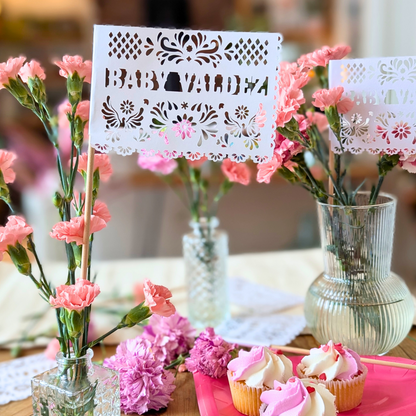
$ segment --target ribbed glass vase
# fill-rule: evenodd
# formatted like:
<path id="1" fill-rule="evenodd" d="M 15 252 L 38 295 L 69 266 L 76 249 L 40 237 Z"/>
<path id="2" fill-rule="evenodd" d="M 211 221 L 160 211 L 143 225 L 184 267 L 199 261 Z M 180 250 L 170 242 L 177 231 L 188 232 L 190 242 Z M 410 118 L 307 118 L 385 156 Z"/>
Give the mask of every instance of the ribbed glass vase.
<path id="1" fill-rule="evenodd" d="M 119 377 L 118 372 L 109 369 L 92 363 L 93 350 L 88 350 L 85 356 L 78 358 L 73 357 L 69 358 L 65 357 L 61 351 L 56 356 L 58 366 L 37 376 L 32 379 L 32 400 L 34 416 L 120 416 L 120 400 Z"/>
<path id="2" fill-rule="evenodd" d="M 190 222 L 193 232 L 183 236 L 183 250 L 186 272 L 188 291 L 188 316 L 191 322 L 196 328 L 215 327 L 229 317 L 229 307 L 227 273 L 228 241 L 226 232 L 216 229 L 220 222 L 214 216 L 208 222 L 206 218 L 201 218 L 199 222 Z"/>
<path id="3" fill-rule="evenodd" d="M 360 354 L 379 355 L 384 354 L 397 345 L 405 338 L 411 327 L 414 314 L 414 307 L 411 295 L 404 281 L 390 270 L 391 264 L 396 206 L 396 198 L 386 194 L 379 195 L 375 205 L 369 205 L 369 193 L 358 193 L 355 206 L 340 206 L 318 203 L 318 212 L 324 261 L 324 271 L 313 283 L 309 289 L 305 302 L 305 315 L 308 326 L 318 342 L 325 343 L 329 340 L 343 343 Z"/>

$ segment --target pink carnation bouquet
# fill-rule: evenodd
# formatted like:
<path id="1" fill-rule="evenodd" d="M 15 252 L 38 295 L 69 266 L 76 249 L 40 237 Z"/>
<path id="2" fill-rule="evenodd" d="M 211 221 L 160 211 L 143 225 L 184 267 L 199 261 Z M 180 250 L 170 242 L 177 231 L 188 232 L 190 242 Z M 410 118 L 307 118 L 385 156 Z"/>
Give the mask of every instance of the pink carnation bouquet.
<path id="1" fill-rule="evenodd" d="M 97 199 L 101 183 L 110 179 L 112 172 L 111 164 L 108 156 L 103 154 L 94 154 L 93 201 L 89 241 L 84 242 L 84 227 L 85 196 L 82 190 L 75 190 L 77 179 L 84 179 L 85 186 L 88 155 L 82 153 L 82 146 L 87 136 L 87 128 L 89 116 L 89 101 L 82 99 L 84 83 L 91 83 L 91 61 L 85 61 L 79 56 L 65 56 L 55 63 L 60 69 L 59 74 L 66 78 L 67 94 L 67 102 L 59 108 L 60 118 L 65 117 L 69 123 L 71 157 L 67 166 L 62 161 L 57 118 L 48 106 L 44 81 L 47 77 L 39 62 L 33 60 L 25 63 L 26 57 L 10 58 L 6 63 L 0 63 L 0 89 L 5 89 L 15 97 L 21 105 L 31 110 L 39 119 L 45 128 L 47 136 L 54 147 L 60 182 L 60 189 L 56 191 L 53 201 L 61 220 L 53 226 L 50 236 L 59 241 L 66 253 L 68 270 L 64 277 L 64 284 L 54 287 L 47 278 L 36 250 L 32 227 L 28 225 L 23 217 L 16 215 L 10 195 L 9 186 L 15 179 L 13 164 L 16 157 L 13 153 L 0 149 L 0 198 L 9 206 L 11 213 L 5 226 L 0 228 L 0 261 L 5 254 L 9 256 L 20 273 L 29 278 L 35 285 L 41 296 L 56 312 L 58 331 L 57 341 L 51 347 L 48 352 L 56 349 L 58 342 L 60 351 L 65 358 L 77 358 L 85 355 L 88 348 L 92 348 L 118 329 L 134 326 L 156 314 L 163 316 L 169 316 L 175 314 L 175 308 L 170 301 L 172 294 L 167 288 L 145 281 L 143 286 L 144 300 L 126 313 L 117 325 L 108 332 L 93 340 L 89 336 L 89 325 L 92 304 L 100 293 L 100 286 L 91 280 L 90 267 L 85 279 L 76 277 L 77 269 L 81 267 L 83 244 L 88 244 L 91 252 L 94 234 L 105 228 L 112 217 L 105 203 Z M 31 258 L 37 263 L 37 273 L 32 267 Z M 89 254 L 88 267 L 91 262 L 91 254 Z"/>
<path id="2" fill-rule="evenodd" d="M 339 45 L 332 48 L 325 46 L 311 53 L 301 56 L 295 63 L 281 62 L 279 76 L 279 96 L 276 106 L 276 122 L 277 126 L 273 156 L 270 160 L 257 166 L 257 181 L 268 183 L 276 172 L 292 183 L 299 184 L 311 193 L 316 200 L 326 203 L 331 199 L 335 205 L 355 205 L 355 197 L 362 184 L 356 189 L 348 189 L 346 185 L 346 163 L 342 163 L 342 155 L 335 153 L 333 167 L 329 160 L 329 148 L 322 133 L 329 127 L 339 141 L 341 150 L 343 149 L 341 134 L 343 115 L 353 108 L 354 102 L 344 95 L 344 90 L 341 85 L 328 89 L 328 65 L 330 61 L 344 58 L 352 50 L 349 46 Z M 398 164 L 409 170 L 409 162 L 399 155 L 385 155 L 380 155 L 378 163 L 379 178 L 370 195 L 370 204 L 375 204 L 385 176 Z M 312 95 L 312 102 L 307 106 L 304 89 L 312 86 L 318 84 L 318 88 Z M 314 161 L 320 165 L 320 169 L 312 169 L 305 159 L 305 153 L 313 156 Z M 331 186 L 325 187 L 322 176 L 326 177 Z M 257 123 L 262 122 L 262 114 L 258 114 Z"/>

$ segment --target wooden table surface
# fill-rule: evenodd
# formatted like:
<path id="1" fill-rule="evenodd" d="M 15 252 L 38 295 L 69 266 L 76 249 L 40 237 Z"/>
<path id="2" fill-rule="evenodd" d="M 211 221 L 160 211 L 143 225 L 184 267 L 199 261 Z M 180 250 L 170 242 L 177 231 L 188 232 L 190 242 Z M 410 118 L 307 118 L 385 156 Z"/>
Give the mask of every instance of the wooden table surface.
<path id="1" fill-rule="evenodd" d="M 154 411 L 146 413 L 147 415 L 180 416 L 200 416 L 197 403 L 192 374 L 188 373 L 183 373 L 177 375 L 176 382 L 176 388 L 172 396 L 173 400 L 167 408 L 158 412 Z M 386 355 L 411 359 L 416 361 L 416 330 L 415 328 L 410 332 L 409 336 L 415 339 L 406 338 L 399 346 L 395 348 Z M 32 415 L 31 397 L 24 400 L 7 404 L 0 407 L 0 416 L 28 416 Z M 290 345 L 296 347 L 309 349 L 314 347 L 319 346 L 315 339 L 309 335 L 303 335 L 297 337 Z M 5 350 L 0 350 L 0 361 L 5 361 L 10 359 L 9 351 Z M 33 349 L 25 351 L 25 355 L 39 353 L 43 349 Z M 114 353 L 116 347 L 106 347 L 108 356 Z M 94 358 L 100 360 L 100 349 L 95 349 Z"/>

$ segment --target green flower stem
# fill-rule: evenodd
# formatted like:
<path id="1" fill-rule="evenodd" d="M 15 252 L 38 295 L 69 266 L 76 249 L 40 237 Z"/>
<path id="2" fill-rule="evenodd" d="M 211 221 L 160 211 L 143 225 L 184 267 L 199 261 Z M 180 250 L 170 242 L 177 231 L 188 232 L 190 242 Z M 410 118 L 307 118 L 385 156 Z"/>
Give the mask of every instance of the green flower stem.
<path id="1" fill-rule="evenodd" d="M 234 183 L 229 181 L 226 177 L 221 184 L 218 192 L 214 198 L 211 211 L 211 216 L 215 217 L 217 214 L 219 202 L 222 198 L 224 196 L 230 191 L 234 184 Z"/>
<path id="2" fill-rule="evenodd" d="M 88 348 L 92 348 L 96 345 L 100 343 L 102 341 L 107 337 L 118 330 L 126 327 L 128 325 L 125 325 L 121 323 L 118 324 L 118 325 L 100 337 L 84 346 L 81 351 L 82 354 L 86 354 L 85 353 Z"/>
<path id="3" fill-rule="evenodd" d="M 180 354 L 177 359 L 173 360 L 170 364 L 165 366 L 164 369 L 167 370 L 174 368 L 184 363 L 185 361 L 190 355 L 191 354 L 187 353 L 185 354 Z"/>
<path id="4" fill-rule="evenodd" d="M 32 235 L 29 235 L 28 240 L 29 240 L 30 248 L 29 250 L 33 253 L 34 257 L 39 269 L 41 277 L 41 281 L 44 287 L 48 294 L 48 297 L 53 295 L 52 290 L 49 283 L 47 281 L 44 272 L 43 267 L 39 259 L 33 239 Z"/>
<path id="5" fill-rule="evenodd" d="M 375 204 L 382 186 L 385 176 L 381 175 L 379 175 L 377 185 L 374 191 L 372 192 L 370 201 L 369 202 L 370 205 L 374 205 Z"/>

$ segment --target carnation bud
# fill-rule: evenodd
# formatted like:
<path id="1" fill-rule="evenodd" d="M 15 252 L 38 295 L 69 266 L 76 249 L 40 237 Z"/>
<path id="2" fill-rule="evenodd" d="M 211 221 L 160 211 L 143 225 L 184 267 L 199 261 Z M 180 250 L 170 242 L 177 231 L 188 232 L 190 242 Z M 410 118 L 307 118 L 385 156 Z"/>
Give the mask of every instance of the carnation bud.
<path id="1" fill-rule="evenodd" d="M 82 257 L 82 245 L 79 245 L 79 246 L 75 243 L 71 243 L 72 246 L 75 259 L 76 266 L 79 268 L 81 267 Z"/>
<path id="2" fill-rule="evenodd" d="M 10 196 L 9 189 L 6 183 L 5 183 L 3 174 L 1 170 L 0 171 L 0 198 L 7 202 L 7 203 L 10 202 Z"/>
<path id="3" fill-rule="evenodd" d="M 330 106 L 325 108 L 325 114 L 326 116 L 331 129 L 336 135 L 340 135 L 339 134 L 341 127 L 340 117 L 336 106 Z"/>
<path id="4" fill-rule="evenodd" d="M 34 110 L 35 106 L 33 98 L 29 93 L 20 78 L 12 79 L 14 78 L 9 78 L 9 84 L 4 86 L 19 102 L 23 106 L 30 109 Z"/>
<path id="5" fill-rule="evenodd" d="M 63 203 L 63 199 L 61 195 L 57 190 L 52 198 L 53 205 L 57 208 L 61 208 Z"/>
<path id="6" fill-rule="evenodd" d="M 64 309 L 64 323 L 67 327 L 69 338 L 79 338 L 81 335 L 84 327 L 83 320 L 83 316 L 84 312 L 82 309 L 81 311 L 71 310 Z"/>
<path id="7" fill-rule="evenodd" d="M 396 154 L 397 155 L 390 155 L 384 154 L 380 159 L 378 163 L 379 172 L 380 176 L 386 176 L 388 172 L 389 172 L 398 164 L 400 159 L 400 155 Z"/>
<path id="8" fill-rule="evenodd" d="M 149 307 L 145 306 L 144 302 L 132 309 L 124 316 L 120 323 L 123 326 L 132 327 L 136 325 L 146 319 L 150 317 L 152 314 L 150 311 Z"/>
<path id="9" fill-rule="evenodd" d="M 17 242 L 15 246 L 9 245 L 7 247 L 7 251 L 14 264 L 20 273 L 27 276 L 31 275 L 31 264 L 25 248 L 18 242 Z"/>
<path id="10" fill-rule="evenodd" d="M 75 72 L 71 75 L 68 75 L 67 82 L 67 86 L 68 98 L 70 103 L 73 108 L 77 106 L 77 105 L 82 99 L 83 81 L 79 76 L 77 72 Z"/>
<path id="11" fill-rule="evenodd" d="M 99 169 L 97 169 L 94 171 L 93 180 L 93 189 L 99 189 L 100 182 L 100 178 Z"/>
<path id="12" fill-rule="evenodd" d="M 47 98 L 44 84 L 42 80 L 41 80 L 36 74 L 34 78 L 28 78 L 28 85 L 33 97 L 37 103 L 41 104 L 45 104 L 47 100 Z"/>
<path id="13" fill-rule="evenodd" d="M 81 148 L 83 143 L 84 137 L 84 129 L 86 122 L 84 122 L 81 118 L 77 116 L 74 121 L 74 134 L 72 138 L 73 141 L 75 146 L 79 149 Z"/>
<path id="14" fill-rule="evenodd" d="M 284 127 L 279 127 L 278 126 L 277 131 L 285 137 L 292 140 L 296 138 L 298 138 L 299 130 L 299 125 L 295 118 L 292 117 L 290 121 L 286 123 Z"/>

